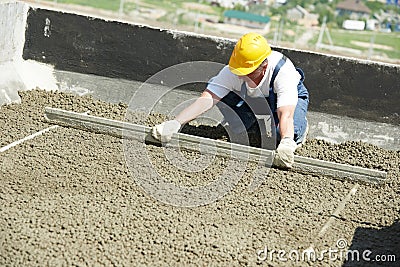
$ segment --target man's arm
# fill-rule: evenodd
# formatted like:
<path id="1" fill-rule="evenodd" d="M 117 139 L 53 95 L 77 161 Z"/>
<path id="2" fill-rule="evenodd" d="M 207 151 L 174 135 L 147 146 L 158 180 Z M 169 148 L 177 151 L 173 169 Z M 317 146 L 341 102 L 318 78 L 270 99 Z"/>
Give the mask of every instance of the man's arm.
<path id="1" fill-rule="evenodd" d="M 205 112 L 212 108 L 220 99 L 214 94 L 208 90 L 206 89 L 198 99 L 193 103 L 178 114 L 175 119 L 176 120 L 181 124 L 184 124 L 194 119 Z"/>
<path id="2" fill-rule="evenodd" d="M 296 147 L 296 143 L 294 140 L 294 122 L 293 115 L 294 117 L 295 106 L 291 105 L 282 106 L 277 109 L 277 112 L 279 120 L 279 126 L 280 130 L 281 140 L 277 148 L 274 160 L 274 165 L 285 168 L 292 168 L 294 161 L 294 154 Z"/>
<path id="3" fill-rule="evenodd" d="M 277 109 L 277 113 L 279 120 L 280 135 L 282 139 L 286 137 L 290 137 L 292 140 L 294 137 L 294 122 L 293 118 L 294 116 L 295 106 L 293 105 L 290 105 L 286 106 L 282 106 Z"/>
<path id="4" fill-rule="evenodd" d="M 219 100 L 221 99 L 207 89 L 206 89 L 198 99 L 193 103 L 178 114 L 174 120 L 170 120 L 162 123 L 153 127 L 152 133 L 153 137 L 163 142 L 169 142 L 171 139 L 173 134 L 178 132 L 182 125 L 194 119 L 205 112 L 212 108 Z"/>

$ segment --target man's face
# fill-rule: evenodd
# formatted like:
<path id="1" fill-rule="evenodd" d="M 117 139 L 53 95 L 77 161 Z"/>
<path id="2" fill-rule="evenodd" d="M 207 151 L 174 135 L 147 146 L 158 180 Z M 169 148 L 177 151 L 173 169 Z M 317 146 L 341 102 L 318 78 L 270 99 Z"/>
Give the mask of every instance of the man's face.
<path id="1" fill-rule="evenodd" d="M 252 80 L 254 81 L 258 79 L 263 76 L 264 68 L 263 66 L 259 66 L 258 68 L 251 73 L 247 75 L 246 76 Z"/>
<path id="2" fill-rule="evenodd" d="M 247 75 L 239 76 L 238 77 L 246 82 L 251 85 L 251 84 L 258 83 L 261 81 L 265 73 L 266 67 L 267 69 L 267 65 L 268 64 L 264 63 L 256 69 L 251 73 Z"/>

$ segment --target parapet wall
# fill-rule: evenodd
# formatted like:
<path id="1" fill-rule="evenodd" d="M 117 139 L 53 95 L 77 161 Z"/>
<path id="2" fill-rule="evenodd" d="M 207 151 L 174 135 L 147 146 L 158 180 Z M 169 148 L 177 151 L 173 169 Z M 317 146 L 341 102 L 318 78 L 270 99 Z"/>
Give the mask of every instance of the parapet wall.
<path id="1" fill-rule="evenodd" d="M 55 69 L 116 78 L 144 81 L 157 72 L 173 65 L 190 61 L 208 61 L 227 63 L 234 45 L 234 40 L 160 29 L 79 15 L 38 8 L 29 7 L 20 12 L 27 12 L 22 59 L 47 64 Z M 295 64 L 303 69 L 306 75 L 305 85 L 309 88 L 311 97 L 310 110 L 387 122 L 399 122 L 398 108 L 400 103 L 400 66 L 363 61 L 354 59 L 274 47 L 292 59 Z"/>

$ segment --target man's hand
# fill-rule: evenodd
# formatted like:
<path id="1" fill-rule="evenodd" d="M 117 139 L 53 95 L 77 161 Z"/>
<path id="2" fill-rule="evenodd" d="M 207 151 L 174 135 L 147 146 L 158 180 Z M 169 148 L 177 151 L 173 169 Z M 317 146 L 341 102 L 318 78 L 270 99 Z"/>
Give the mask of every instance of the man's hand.
<path id="1" fill-rule="evenodd" d="M 288 137 L 282 139 L 277 149 L 276 148 L 276 152 L 274 160 L 274 165 L 284 168 L 292 168 L 294 161 L 294 154 L 296 147 L 296 143 L 292 138 Z"/>
<path id="2" fill-rule="evenodd" d="M 164 143 L 164 142 L 168 142 L 171 140 L 172 136 L 174 133 L 178 133 L 181 127 L 181 123 L 176 120 L 169 120 L 171 121 L 166 121 L 153 127 L 152 130 L 152 136 L 156 139 Z"/>

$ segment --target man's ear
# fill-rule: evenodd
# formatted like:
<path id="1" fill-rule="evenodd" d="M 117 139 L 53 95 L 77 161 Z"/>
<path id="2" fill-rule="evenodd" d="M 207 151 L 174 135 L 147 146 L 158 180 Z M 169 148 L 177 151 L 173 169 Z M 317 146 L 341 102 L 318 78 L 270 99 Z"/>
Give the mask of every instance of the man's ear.
<path id="1" fill-rule="evenodd" d="M 268 66 L 268 59 L 265 59 L 262 64 L 263 68 Z"/>

